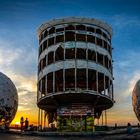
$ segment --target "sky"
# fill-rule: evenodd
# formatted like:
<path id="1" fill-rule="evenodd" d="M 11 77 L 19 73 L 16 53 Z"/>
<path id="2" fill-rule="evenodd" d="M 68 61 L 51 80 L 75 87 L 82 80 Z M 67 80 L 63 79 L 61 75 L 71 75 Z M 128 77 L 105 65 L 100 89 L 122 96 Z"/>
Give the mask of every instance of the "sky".
<path id="1" fill-rule="evenodd" d="M 103 21 L 112 26 L 113 32 L 112 42 L 113 52 L 114 89 L 115 103 L 113 107 L 107 111 L 108 117 L 108 124 L 113 126 L 116 122 L 119 125 L 125 125 L 129 122 L 136 125 L 138 121 L 133 111 L 132 104 L 132 92 L 135 84 L 138 79 L 140 79 L 140 39 L 139 35 L 140 31 L 140 7 L 139 9 L 140 1 L 138 0 L 0 0 L 0 71 L 7 75 L 14 83 L 18 91 L 19 102 L 18 106 L 18 110 L 15 118 L 12 123 L 19 122 L 21 116 L 28 117 L 30 123 L 36 124 L 38 117 L 38 109 L 36 103 L 36 93 L 37 73 L 38 51 L 39 44 L 38 46 L 37 30 L 39 26 L 43 23 L 56 18 L 73 17 L 71 16 L 80 17 L 86 17 L 98 19 Z"/>

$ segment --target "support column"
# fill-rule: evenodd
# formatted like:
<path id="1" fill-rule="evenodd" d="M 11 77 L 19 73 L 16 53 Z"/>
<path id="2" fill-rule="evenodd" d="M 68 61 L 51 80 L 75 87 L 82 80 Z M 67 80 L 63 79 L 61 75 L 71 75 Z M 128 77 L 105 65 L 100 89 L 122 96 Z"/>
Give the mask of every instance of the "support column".
<path id="1" fill-rule="evenodd" d="M 97 94 L 98 92 L 98 71 L 96 71 L 96 84 Z"/>
<path id="2" fill-rule="evenodd" d="M 63 44 L 64 42 L 63 46 L 64 52 L 64 56 L 63 69 L 63 91 L 65 91 L 65 55 L 66 51 L 65 42 L 65 27 L 64 29 L 64 40 Z"/>
<path id="3" fill-rule="evenodd" d="M 105 73 L 104 76 L 104 95 L 106 95 L 106 87 L 105 89 L 106 84 Z"/>
<path id="4" fill-rule="evenodd" d="M 38 127 L 40 124 L 40 109 L 38 109 Z"/>
<path id="5" fill-rule="evenodd" d="M 47 81 L 48 77 L 47 79 L 47 73 L 46 76 L 46 87 L 45 85 L 46 88 L 45 90 L 47 95 L 48 91 L 47 89 L 48 89 Z M 48 63 L 48 55 L 46 55 L 46 67 Z M 48 41 L 47 42 L 48 44 Z M 48 45 L 47 44 L 47 46 L 48 46 Z"/>
<path id="6" fill-rule="evenodd" d="M 105 109 L 105 124 L 107 127 L 107 111 Z"/>
<path id="7" fill-rule="evenodd" d="M 55 93 L 55 71 L 53 71 L 53 93 Z M 53 58 L 54 56 L 53 60 L 54 58 L 54 64 L 55 62 L 55 51 L 54 54 Z"/>
<path id="8" fill-rule="evenodd" d="M 86 59 L 87 64 L 86 71 L 86 90 L 88 90 L 88 49 L 86 49 Z M 87 42 L 86 44 L 86 48 L 87 48 Z"/>
<path id="9" fill-rule="evenodd" d="M 76 58 L 77 50 L 76 41 L 77 43 L 76 38 L 76 32 L 75 34 L 75 92 L 77 89 L 77 59 Z"/>
<path id="10" fill-rule="evenodd" d="M 113 84 L 113 80 L 112 82 L 112 99 L 114 102 L 114 95 Z"/>
<path id="11" fill-rule="evenodd" d="M 88 64 L 88 49 L 87 45 L 88 47 L 87 42 L 87 33 L 86 36 L 86 60 L 87 64 L 86 71 L 86 90 L 88 90 L 88 84 L 89 86 L 88 81 L 88 67 L 89 69 Z M 87 26 L 86 29 L 87 31 Z"/>
<path id="12" fill-rule="evenodd" d="M 109 98 L 111 98 L 111 95 L 110 90 L 111 92 L 110 87 L 111 89 L 110 84 L 110 78 L 108 81 L 108 90 Z"/>
<path id="13" fill-rule="evenodd" d="M 96 48 L 96 53 L 95 51 L 96 57 L 96 87 L 97 93 L 99 93 L 98 90 L 98 66 L 97 53 L 97 45 Z M 97 44 L 96 37 L 95 38 L 95 46 Z"/>
<path id="14" fill-rule="evenodd" d="M 103 111 L 101 117 L 102 115 L 102 127 L 103 125 Z"/>

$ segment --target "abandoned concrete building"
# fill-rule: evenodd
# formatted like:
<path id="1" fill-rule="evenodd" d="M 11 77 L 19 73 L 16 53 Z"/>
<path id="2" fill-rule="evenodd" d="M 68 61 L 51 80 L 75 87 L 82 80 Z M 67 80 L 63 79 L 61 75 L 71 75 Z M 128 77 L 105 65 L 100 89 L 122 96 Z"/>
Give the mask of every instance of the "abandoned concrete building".
<path id="1" fill-rule="evenodd" d="M 107 24 L 101 21 L 94 19 L 87 18 L 67 17 L 69 18 L 56 19 L 47 22 L 41 25 L 38 29 L 39 46 L 38 69 L 38 85 L 37 100 L 37 104 L 39 108 L 39 125 L 45 128 L 48 124 L 52 124 L 53 122 L 57 122 L 57 131 L 92 131 L 94 126 L 94 120 L 99 119 L 102 114 L 108 109 L 112 107 L 114 103 L 113 89 L 112 52 L 111 41 L 112 35 L 112 31 L 111 27 Z"/>

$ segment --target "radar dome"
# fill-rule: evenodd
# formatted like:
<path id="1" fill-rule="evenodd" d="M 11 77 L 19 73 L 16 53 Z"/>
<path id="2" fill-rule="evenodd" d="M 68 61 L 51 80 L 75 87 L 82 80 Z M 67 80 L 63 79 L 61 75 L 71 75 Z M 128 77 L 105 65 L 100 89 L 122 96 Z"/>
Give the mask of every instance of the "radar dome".
<path id="1" fill-rule="evenodd" d="M 12 81 L 5 75 L 4 74 L 0 72 L 0 127 L 6 126 L 7 127 L 8 127 L 15 116 L 17 110 L 18 104 L 18 97 L 16 88 Z"/>
<path id="2" fill-rule="evenodd" d="M 132 101 L 133 109 L 139 121 L 140 121 L 140 80 L 138 80 L 137 83 L 136 83 L 132 93 Z"/>

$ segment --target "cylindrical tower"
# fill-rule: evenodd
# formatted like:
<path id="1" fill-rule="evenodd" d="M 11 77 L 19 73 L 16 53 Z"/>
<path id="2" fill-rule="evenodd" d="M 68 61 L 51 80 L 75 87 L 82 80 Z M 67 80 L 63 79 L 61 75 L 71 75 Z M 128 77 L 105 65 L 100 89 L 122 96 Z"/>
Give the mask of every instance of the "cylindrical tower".
<path id="1" fill-rule="evenodd" d="M 41 110 L 39 113 L 39 125 L 44 121 L 45 126 L 45 118 L 47 114 L 49 123 L 53 122 L 57 117 L 57 121 L 63 118 L 72 117 L 76 116 L 82 118 L 84 117 L 84 121 L 87 122 L 84 116 L 91 115 L 95 118 L 99 118 L 103 110 L 110 109 L 113 105 L 114 100 L 113 97 L 113 85 L 112 62 L 112 49 L 111 45 L 112 31 L 111 27 L 107 24 L 101 21 L 93 19 L 88 18 L 84 18 L 70 17 L 71 18 L 55 19 L 45 23 L 40 26 L 38 30 L 39 46 L 38 71 L 38 83 L 37 104 L 40 109 L 45 111 L 43 114 Z M 84 128 L 85 131 L 89 128 Z"/>

